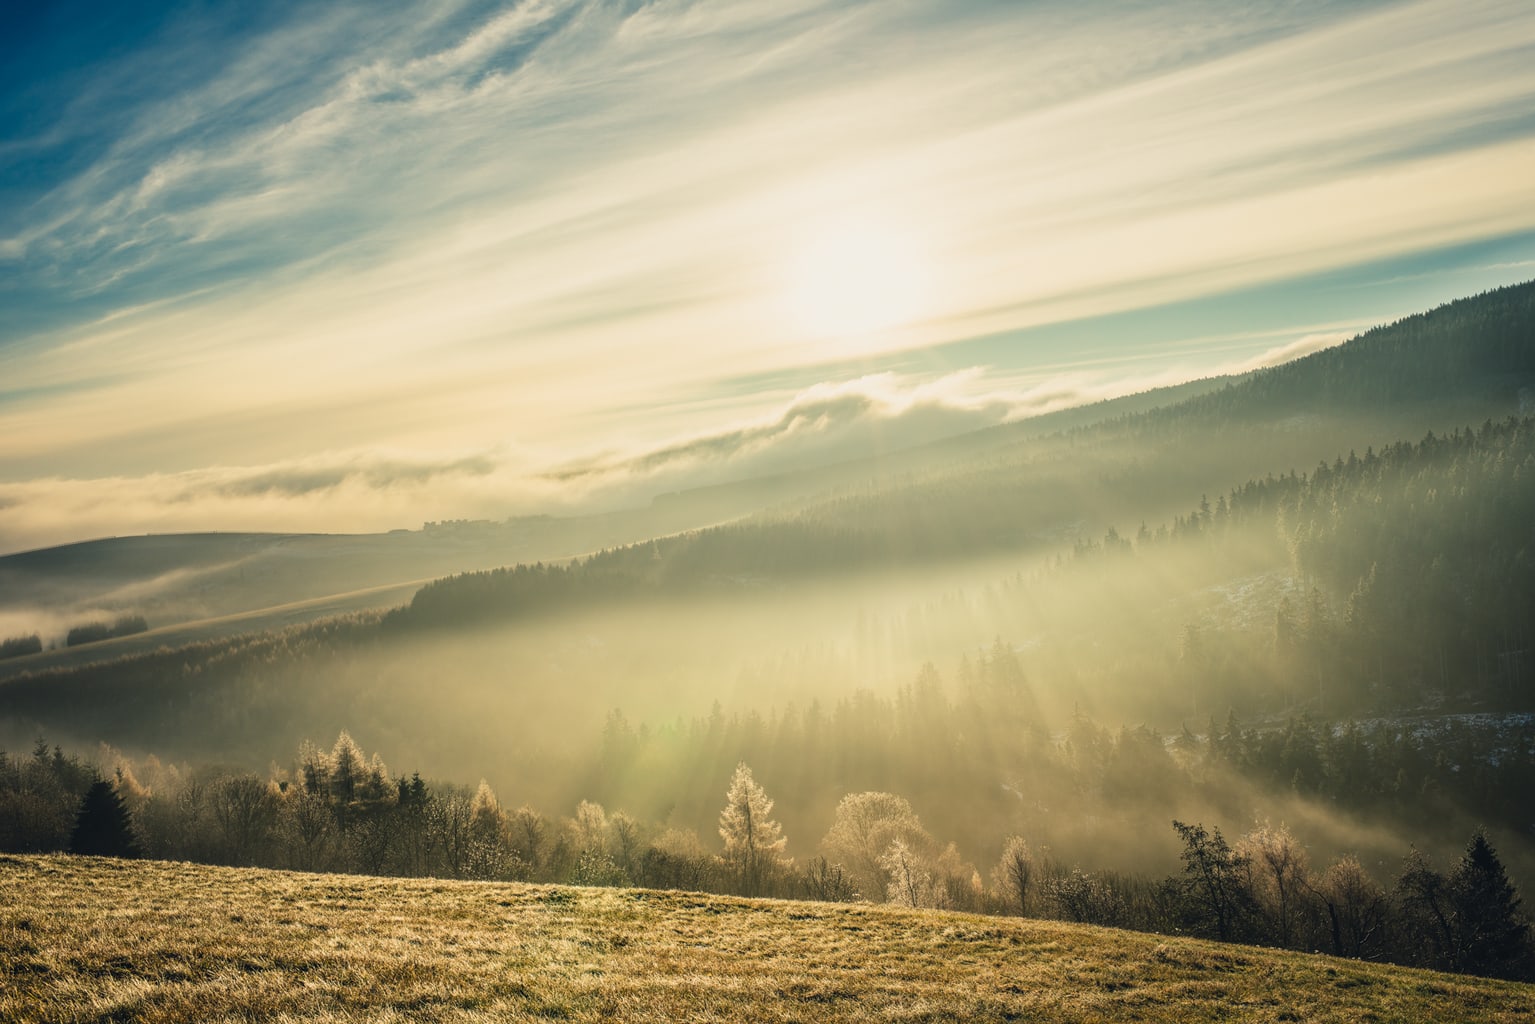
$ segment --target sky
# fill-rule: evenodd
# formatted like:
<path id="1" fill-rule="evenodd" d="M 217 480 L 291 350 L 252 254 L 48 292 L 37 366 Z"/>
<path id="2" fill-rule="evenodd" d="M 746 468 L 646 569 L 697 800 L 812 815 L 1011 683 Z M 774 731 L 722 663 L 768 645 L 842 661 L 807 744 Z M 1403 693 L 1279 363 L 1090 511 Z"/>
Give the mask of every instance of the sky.
<path id="1" fill-rule="evenodd" d="M 746 2 L 95 3 L 61 0 L 0 13 L 0 553 L 106 535 L 224 529 L 366 532 L 442 520 L 619 507 L 680 487 L 919 441 L 1160 384 L 1273 364 L 1462 295 L 1535 277 L 1535 5 L 1481 0 L 1108 3 L 785 0 Z"/>

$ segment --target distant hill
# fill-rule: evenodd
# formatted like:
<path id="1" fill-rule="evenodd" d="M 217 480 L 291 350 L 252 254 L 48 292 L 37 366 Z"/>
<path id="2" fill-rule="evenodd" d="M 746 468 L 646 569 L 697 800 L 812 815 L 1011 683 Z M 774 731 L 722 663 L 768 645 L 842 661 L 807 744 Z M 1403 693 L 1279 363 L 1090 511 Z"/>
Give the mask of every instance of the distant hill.
<path id="1" fill-rule="evenodd" d="M 430 524 L 421 529 L 359 535 L 251 533 L 170 534 L 103 538 L 0 556 L 0 639 L 39 633 L 43 652 L 0 659 L 0 679 L 249 631 L 287 627 L 327 616 L 403 604 L 424 580 L 525 562 L 557 563 L 572 557 L 763 512 L 819 503 L 853 488 L 896 481 L 1035 436 L 1110 416 L 1126 415 L 1220 387 L 1225 380 L 1211 378 L 1045 415 L 996 431 L 983 431 L 908 450 L 784 474 L 728 482 L 658 495 L 649 506 L 583 516 L 529 516 L 500 521 L 467 521 Z M 64 635 L 77 624 L 122 614 L 142 614 L 152 629 L 145 635 L 65 650 Z"/>
<path id="2" fill-rule="evenodd" d="M 330 615 L 400 605 L 424 582 L 448 575 L 532 560 L 557 561 L 683 529 L 701 527 L 755 507 L 739 507 L 739 497 L 697 501 L 683 496 L 653 507 L 584 516 L 529 516 L 500 521 L 455 521 L 381 534 L 202 533 L 105 538 L 0 556 L 0 639 L 38 634 L 44 650 L 18 657 L 0 657 L 0 678 L 246 631 L 285 627 Z M 144 616 L 151 628 L 147 633 L 65 650 L 64 640 L 70 628 L 127 614 Z"/>
<path id="3" fill-rule="evenodd" d="M 1314 412 L 1383 412 L 1420 407 L 1458 409 L 1481 418 L 1535 412 L 1535 284 L 1535 280 L 1461 299 L 1365 332 L 1345 343 L 1278 366 L 1259 370 L 1216 391 L 1140 415 L 1140 422 L 1151 425 L 1196 419 L 1256 420 Z"/>
<path id="4" fill-rule="evenodd" d="M 1391 1021 L 1513 1024 L 1535 1016 L 1535 987 L 1333 958 L 1050 922 L 868 906 L 739 899 L 694 893 L 312 875 L 93 858 L 0 857 L 0 881 L 9 897 L 0 908 L 0 960 L 8 965 L 8 984 L 0 989 L 0 1019 L 149 1021 L 207 1019 L 625 1020 L 856 1021 Z"/>
<path id="5" fill-rule="evenodd" d="M 524 563 L 550 566 L 580 555 L 695 530 L 683 541 L 665 541 L 667 566 L 651 565 L 651 552 L 603 555 L 604 572 L 586 574 L 614 593 L 630 589 L 637 576 L 722 580 L 883 567 L 1035 550 L 1182 513 L 1200 493 L 1216 494 L 1246 479 L 1310 468 L 1338 457 L 1535 408 L 1535 281 L 1467 298 L 1368 332 L 1342 345 L 1242 377 L 1202 380 L 1063 411 L 867 459 L 662 495 L 646 508 L 583 517 L 531 517 L 500 522 L 437 524 L 430 529 L 361 536 L 213 534 L 108 539 L 0 557 L 0 641 L 38 628 L 25 624 L 41 615 L 53 640 L 88 619 L 137 613 L 153 627 L 148 634 L 72 651 L 46 651 L 0 660 L 0 677 L 245 631 L 293 625 L 327 615 L 400 604 L 421 582 Z M 420 592 L 418 619 L 448 622 L 473 603 L 476 617 L 521 604 L 500 583 L 529 596 L 530 575 L 510 571 L 497 579 L 464 577 Z M 757 516 L 721 532 L 708 526 Z M 553 583 L 541 579 L 533 589 L 550 594 Z"/>

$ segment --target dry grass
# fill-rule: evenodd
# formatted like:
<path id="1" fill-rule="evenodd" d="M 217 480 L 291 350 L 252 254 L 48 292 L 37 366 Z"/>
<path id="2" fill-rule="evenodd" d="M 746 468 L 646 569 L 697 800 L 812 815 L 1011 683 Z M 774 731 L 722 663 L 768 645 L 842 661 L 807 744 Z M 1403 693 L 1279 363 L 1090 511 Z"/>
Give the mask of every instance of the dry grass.
<path id="1" fill-rule="evenodd" d="M 1299 955 L 1059 924 L 872 907 L 757 901 L 681 893 L 320 876 L 175 864 L 50 857 L 0 857 L 0 1021 L 76 1022 L 681 1020 L 708 1021 L 1535 1021 L 1535 987 Z"/>

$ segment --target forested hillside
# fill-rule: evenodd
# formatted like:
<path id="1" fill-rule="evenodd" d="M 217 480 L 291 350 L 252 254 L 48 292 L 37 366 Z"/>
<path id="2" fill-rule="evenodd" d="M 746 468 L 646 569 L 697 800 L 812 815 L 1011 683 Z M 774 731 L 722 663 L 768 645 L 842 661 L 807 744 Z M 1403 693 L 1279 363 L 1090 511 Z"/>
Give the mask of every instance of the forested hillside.
<path id="1" fill-rule="evenodd" d="M 1253 712 L 1274 706 L 1262 691 L 1283 692 L 1285 706 L 1324 690 L 1333 713 L 1408 706 L 1432 691 L 1456 700 L 1484 700 L 1509 709 L 1528 709 L 1532 694 L 1528 626 L 1535 611 L 1535 519 L 1535 420 L 1511 420 L 1324 462 L 1311 471 L 1245 482 L 1165 524 L 1109 533 L 1105 542 L 1077 541 L 1071 557 L 1100 574 L 1093 557 L 1139 551 L 1145 560 L 1265 546 L 1292 577 L 1291 591 L 1271 607 L 1251 610 L 1267 623 L 1238 667 L 1217 641 L 1221 624 L 1207 624 L 1195 658 L 1217 659 L 1211 670 L 1228 674 L 1226 702 Z M 935 516 L 929 532 L 916 531 L 906 516 L 849 515 L 854 499 L 841 499 L 788 518 L 717 527 L 606 552 L 566 565 L 534 565 L 450 578 L 422 588 L 410 606 L 378 619 L 366 616 L 238 642 L 216 642 L 11 682 L 0 691 L 9 713 L 49 721 L 48 710 L 69 689 L 92 698 L 68 703 L 111 719 L 113 703 L 130 707 L 158 692 L 169 708 L 183 705 L 221 674 L 245 671 L 253 658 L 312 657 L 336 645 L 380 644 L 425 628 L 542 619 L 564 611 L 645 600 L 742 595 L 849 572 L 876 570 L 935 550 L 926 540 L 945 536 L 936 510 L 913 500 L 909 507 Z M 1028 621 L 1023 604 L 1040 588 L 1090 586 L 1049 570 L 1029 584 L 997 580 L 1003 620 Z M 1221 706 L 1220 686 L 1203 684 L 1207 706 Z M 1121 559 L 1116 566 L 1128 579 L 1139 571 Z"/>
<path id="2" fill-rule="evenodd" d="M 1529 653 L 1535 604 L 1535 419 L 1509 420 L 1494 424 L 1335 458 L 1311 471 L 1249 481 L 1167 523 L 1107 535 L 1108 552 L 1197 538 L 1211 544 L 1278 543 L 1300 593 L 1273 608 L 1272 654 L 1255 663 L 1300 694 L 1303 676 L 1328 689 L 1335 710 L 1403 707 L 1431 692 L 1527 710 L 1535 696 L 1535 660 Z M 386 629 L 542 614 L 573 603 L 777 585 L 815 575 L 874 570 L 914 559 L 983 552 L 982 535 L 1002 547 L 1008 534 L 1006 484 L 986 481 L 943 500 L 916 486 L 893 500 L 844 498 L 787 519 L 721 527 L 602 554 L 568 566 L 528 566 L 443 580 L 422 589 L 409 607 L 388 617 Z M 1096 551 L 1095 542 L 1076 544 L 1077 558 Z M 968 523 L 977 533 L 946 528 L 950 519 Z"/>
<path id="3" fill-rule="evenodd" d="M 1480 407 L 1499 412 L 1529 411 L 1535 397 L 1527 392 L 1535 383 L 1535 281 L 1464 298 L 1374 329 L 1345 343 L 1251 375 L 1220 390 L 1126 419 L 1153 431 L 1196 426 L 1213 421 L 1263 420 L 1307 413 L 1334 414 L 1341 410 L 1388 412 L 1406 405 L 1466 412 Z"/>
<path id="4" fill-rule="evenodd" d="M 1535 419 L 1511 419 L 1413 442 L 1402 442 L 1321 463 L 1311 472 L 1250 481 L 1176 519 L 1167 534 L 1142 532 L 1137 546 L 1169 539 L 1230 544 L 1233 533 L 1274 537 L 1283 545 L 1296 591 L 1273 607 L 1271 650 L 1278 685 L 1293 687 L 1288 699 L 1326 699 L 1330 712 L 1398 709 L 1430 698 L 1527 711 L 1535 697 L 1530 628 L 1535 615 Z M 1127 540 L 1078 546 L 1078 557 L 1123 549 Z M 1210 654 L 1207 642 L 1195 653 Z"/>

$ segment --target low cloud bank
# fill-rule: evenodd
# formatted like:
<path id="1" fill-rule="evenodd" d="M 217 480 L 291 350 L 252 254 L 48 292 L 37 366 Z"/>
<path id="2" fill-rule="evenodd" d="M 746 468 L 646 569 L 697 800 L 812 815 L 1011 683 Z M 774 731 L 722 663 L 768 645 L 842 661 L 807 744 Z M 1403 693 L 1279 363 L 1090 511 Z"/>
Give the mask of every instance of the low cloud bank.
<path id="1" fill-rule="evenodd" d="M 1343 343 L 1353 337 L 1358 332 L 1342 331 L 1309 334 L 1285 345 L 1275 347 L 1239 364 L 1227 372 L 1243 372 L 1276 366 Z"/>
<path id="2" fill-rule="evenodd" d="M 0 484 L 0 551 L 11 552 L 99 537 L 141 534 L 212 531 L 290 532 L 372 532 L 422 524 L 423 520 L 510 514 L 499 510 L 510 501 L 515 510 L 538 498 L 536 488 L 506 489 L 511 473 L 505 460 L 495 452 L 473 452 L 434 458 L 377 453 L 322 455 L 279 464 L 250 467 L 213 467 L 177 473 L 78 479 L 45 478 Z"/>
<path id="3" fill-rule="evenodd" d="M 429 462 L 382 458 L 357 458 L 329 465 L 285 466 L 238 475 L 224 483 L 213 485 L 213 490 L 222 497 L 258 497 L 272 494 L 293 497 L 334 490 L 352 482 L 360 482 L 369 489 L 380 490 L 425 484 L 441 478 L 458 476 L 483 477 L 495 473 L 499 467 L 495 459 L 486 455 L 473 455 L 442 462 Z M 191 488 L 188 496 L 194 500 L 206 486 L 199 482 Z"/>
<path id="4" fill-rule="evenodd" d="M 886 372 L 841 383 L 821 383 L 802 391 L 772 416 L 682 438 L 642 452 L 604 455 L 576 461 L 549 472 L 548 477 L 563 481 L 593 481 L 603 478 L 652 476 L 724 468 L 732 472 L 778 472 L 797 465 L 907 447 L 933 439 L 994 425 L 1017 415 L 1019 397 L 977 388 L 979 369 L 926 382 L 914 382 Z"/>
<path id="5" fill-rule="evenodd" d="M 1047 386 L 1009 390 L 976 370 L 924 379 L 884 374 L 808 387 L 770 414 L 662 442 L 574 458 L 546 459 L 495 449 L 424 456 L 376 452 L 333 453 L 262 466 L 214 467 L 178 473 L 79 479 L 46 478 L 0 484 L 0 550 L 15 551 L 101 536 L 212 530 L 362 532 L 415 527 L 432 519 L 500 518 L 533 512 L 572 513 L 646 504 L 657 493 L 795 470 L 908 447 L 1101 396 L 1053 381 Z"/>
<path id="6" fill-rule="evenodd" d="M 978 366 L 942 376 L 879 374 L 807 387 L 770 412 L 665 440 L 576 457 L 550 458 L 496 448 L 431 454 L 370 451 L 330 453 L 262 466 L 212 467 L 178 473 L 79 479 L 43 478 L 0 484 L 0 552 L 11 552 L 103 536 L 203 531 L 370 532 L 416 527 L 428 520 L 468 518 L 498 519 L 538 512 L 568 514 L 647 504 L 656 494 L 822 466 L 898 450 L 960 434 L 1180 381 L 1190 374 L 1171 371 L 1107 379 L 1089 374 L 1059 374 L 1041 378 L 1005 378 Z M 1276 364 L 1345 340 L 1345 334 L 1311 334 L 1220 370 L 1238 372 Z"/>

